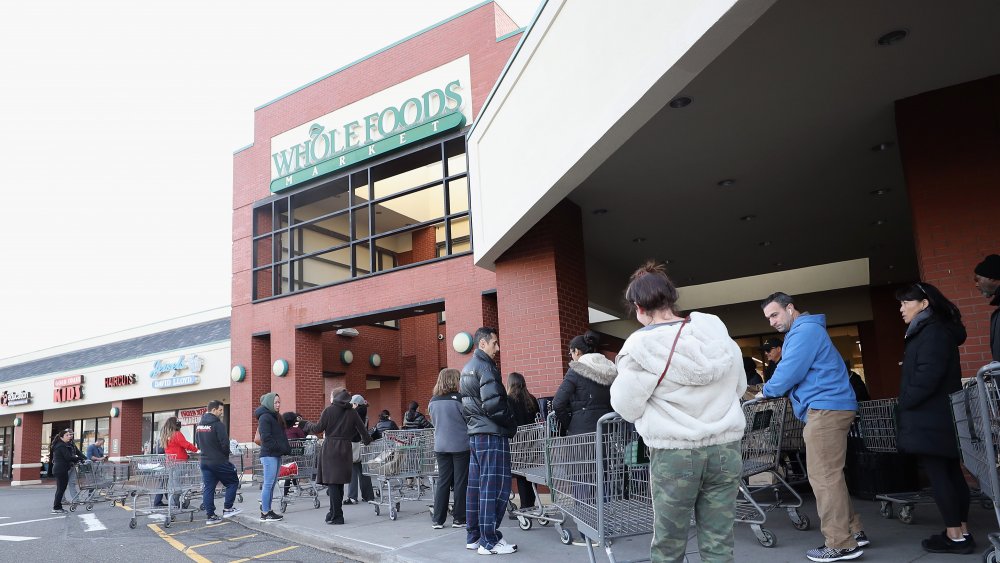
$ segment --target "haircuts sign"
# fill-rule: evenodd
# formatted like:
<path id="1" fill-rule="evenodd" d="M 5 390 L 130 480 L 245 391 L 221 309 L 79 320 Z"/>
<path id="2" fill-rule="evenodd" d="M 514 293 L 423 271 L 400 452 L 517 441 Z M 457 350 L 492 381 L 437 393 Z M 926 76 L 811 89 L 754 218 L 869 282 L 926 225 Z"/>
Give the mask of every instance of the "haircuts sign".
<path id="1" fill-rule="evenodd" d="M 471 84 L 468 55 L 457 59 L 271 138 L 271 192 L 279 192 L 354 164 L 377 157 L 399 148 L 461 126 L 472 119 Z"/>

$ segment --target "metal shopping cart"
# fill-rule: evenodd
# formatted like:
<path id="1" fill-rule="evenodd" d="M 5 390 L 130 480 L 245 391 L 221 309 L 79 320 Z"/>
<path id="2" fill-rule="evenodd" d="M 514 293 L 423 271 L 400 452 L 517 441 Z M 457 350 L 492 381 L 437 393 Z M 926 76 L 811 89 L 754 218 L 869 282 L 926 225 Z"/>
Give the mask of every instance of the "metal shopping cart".
<path id="1" fill-rule="evenodd" d="M 320 449 L 318 442 L 314 437 L 300 440 L 289 440 L 291 452 L 288 456 L 282 456 L 279 468 L 279 474 L 273 492 L 273 498 L 279 501 L 280 512 L 284 513 L 289 505 L 304 496 L 312 498 L 312 503 L 315 510 L 321 507 L 316 480 L 318 456 Z M 260 461 L 260 448 L 252 451 L 254 481 L 263 484 L 263 467 Z M 289 485 L 283 486 L 283 482 L 292 481 Z"/>
<path id="2" fill-rule="evenodd" d="M 771 531 L 762 527 L 766 522 L 766 513 L 778 508 L 785 508 L 795 529 L 808 530 L 810 525 L 810 519 L 797 509 L 803 505 L 802 498 L 777 471 L 784 437 L 783 428 L 786 411 L 792 407 L 786 398 L 747 401 L 743 406 L 746 424 L 741 444 L 743 465 L 736 507 L 736 522 L 749 524 L 759 543 L 765 547 L 773 547 L 776 543 L 776 537 Z M 760 486 L 751 488 L 748 482 L 750 476 L 769 473 L 776 482 L 772 485 Z M 769 493 L 773 493 L 774 502 L 762 500 Z M 786 500 L 788 494 L 795 500 Z"/>
<path id="3" fill-rule="evenodd" d="M 126 484 L 132 499 L 132 516 L 129 523 L 129 528 L 136 529 L 138 516 L 152 516 L 156 514 L 164 514 L 164 527 L 170 527 L 177 514 L 188 513 L 192 522 L 194 510 L 175 507 L 169 501 L 164 508 L 153 507 L 152 502 L 153 495 L 162 494 L 168 497 L 177 494 L 184 496 L 201 489 L 202 481 L 199 461 L 178 461 L 172 456 L 161 454 L 148 455 L 134 456 L 129 460 L 129 478 Z"/>
<path id="4" fill-rule="evenodd" d="M 565 544 L 569 544 L 573 541 L 572 532 L 562 527 L 566 520 L 566 513 L 555 503 L 543 504 L 538 491 L 539 485 L 551 488 L 550 468 L 546 462 L 547 448 L 550 438 L 558 434 L 554 425 L 554 415 L 548 422 L 540 422 L 519 426 L 514 436 L 510 441 L 511 463 L 511 472 L 526 478 L 534 490 L 536 499 L 536 506 L 523 509 L 510 508 L 509 512 L 517 519 L 519 526 L 522 530 L 530 530 L 536 521 L 543 526 L 554 524 L 561 541 Z"/>
<path id="5" fill-rule="evenodd" d="M 129 474 L 129 467 L 128 463 L 92 462 L 78 465 L 78 484 L 79 492 L 69 505 L 69 511 L 75 511 L 78 505 L 86 505 L 86 510 L 92 510 L 95 504 L 110 501 L 112 506 L 121 501 L 124 505 L 124 499 L 129 495 L 124 486 Z"/>
<path id="6" fill-rule="evenodd" d="M 389 506 L 389 516 L 392 521 L 397 519 L 401 501 L 415 501 L 420 500 L 426 487 L 422 483 L 423 479 L 433 477 L 436 473 L 433 429 L 409 430 L 383 431 L 383 438 L 362 447 L 362 473 L 377 480 L 378 500 L 369 501 L 374 507 L 376 515 L 380 514 L 381 506 Z"/>
<path id="7" fill-rule="evenodd" d="M 790 403 L 786 406 L 782 434 L 781 451 L 779 459 L 783 477 L 790 485 L 794 486 L 808 482 L 808 477 L 806 461 L 806 452 L 803 434 L 805 422 L 797 418 Z"/>
<path id="8" fill-rule="evenodd" d="M 956 430 L 964 465 L 979 482 L 982 493 L 992 507 L 1000 524 L 1000 477 L 997 472 L 1000 465 L 997 448 L 1000 441 L 1000 391 L 997 381 L 1000 376 L 1000 362 L 991 362 L 978 370 L 975 380 L 966 385 L 963 390 L 951 395 L 951 402 L 956 426 Z M 987 563 L 996 563 L 1000 558 L 1000 533 L 988 533 L 991 545 L 982 558 Z"/>
<path id="9" fill-rule="evenodd" d="M 595 563 L 594 544 L 589 539 L 604 547 L 610 561 L 614 563 L 613 543 L 616 539 L 653 533 L 653 514 L 648 462 L 632 463 L 627 453 L 643 444 L 632 426 L 614 413 L 609 413 L 600 419 L 594 432 L 562 437 L 551 437 L 546 448 L 553 502 L 574 519 L 587 547 L 590 561 Z"/>

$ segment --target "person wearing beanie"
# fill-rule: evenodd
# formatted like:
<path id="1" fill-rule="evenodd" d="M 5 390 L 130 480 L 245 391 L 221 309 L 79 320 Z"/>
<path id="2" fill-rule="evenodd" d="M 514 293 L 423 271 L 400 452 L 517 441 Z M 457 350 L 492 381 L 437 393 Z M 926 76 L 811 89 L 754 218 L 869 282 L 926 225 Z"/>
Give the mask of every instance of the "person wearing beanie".
<path id="1" fill-rule="evenodd" d="M 360 454 L 362 443 L 361 432 L 357 432 L 352 439 L 352 475 L 347 497 L 342 504 L 349 505 L 358 504 L 358 490 L 360 485 L 361 493 L 361 500 L 366 503 L 374 500 L 374 494 L 370 476 L 363 474 Z M 361 394 L 354 394 L 351 399 L 350 403 L 364 423 L 367 434 L 368 420 L 367 414 L 368 404 Z"/>
<path id="2" fill-rule="evenodd" d="M 976 287 L 994 307 L 1000 307 L 1000 255 L 996 254 L 990 254 L 974 268 L 974 282 Z M 998 308 L 991 314 L 989 327 L 991 356 L 993 361 L 1000 361 L 1000 308 Z"/>
<path id="3" fill-rule="evenodd" d="M 280 414 L 280 396 L 275 393 L 266 393 L 260 397 L 260 405 L 253 414 L 258 422 L 258 431 L 261 446 L 260 453 L 260 458 L 263 471 L 263 484 L 261 494 L 261 509 L 260 522 L 281 521 L 284 517 L 276 513 L 271 508 L 281 455 L 290 455 L 291 449 L 286 436 L 284 419 Z"/>

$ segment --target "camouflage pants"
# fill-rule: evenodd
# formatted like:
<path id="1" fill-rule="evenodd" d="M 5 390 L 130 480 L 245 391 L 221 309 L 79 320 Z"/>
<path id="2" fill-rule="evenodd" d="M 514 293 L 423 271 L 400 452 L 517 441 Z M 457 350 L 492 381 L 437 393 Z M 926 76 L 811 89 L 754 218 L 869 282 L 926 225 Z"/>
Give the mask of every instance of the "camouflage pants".
<path id="1" fill-rule="evenodd" d="M 651 561 L 655 563 L 676 562 L 683 562 L 693 512 L 697 525 L 697 534 L 701 560 L 706 563 L 729 562 L 734 561 L 734 537 L 733 533 L 735 505 L 742 467 L 740 441 L 692 449 L 668 450 L 650 448 L 651 489 L 654 513 L 654 531 L 651 546 Z"/>

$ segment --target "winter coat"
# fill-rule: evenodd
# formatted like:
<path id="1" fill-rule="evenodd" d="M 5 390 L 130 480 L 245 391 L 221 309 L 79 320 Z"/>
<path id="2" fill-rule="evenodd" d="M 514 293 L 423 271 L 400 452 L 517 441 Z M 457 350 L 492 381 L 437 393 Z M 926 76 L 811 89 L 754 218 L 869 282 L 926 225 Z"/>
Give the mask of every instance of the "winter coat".
<path id="1" fill-rule="evenodd" d="M 476 349 L 471 360 L 463 368 L 460 380 L 460 389 L 463 405 L 463 413 L 467 422 L 468 434 L 492 434 L 509 438 L 514 436 L 516 427 L 499 370 L 493 359 L 480 349 Z"/>
<path id="2" fill-rule="evenodd" d="M 201 452 L 200 462 L 202 466 L 224 464 L 229 462 L 230 450 L 229 436 L 225 425 L 218 417 L 210 412 L 205 412 L 195 430 L 195 442 Z"/>
<path id="3" fill-rule="evenodd" d="M 258 430 L 261 442 L 260 457 L 279 457 L 291 454 L 291 449 L 284 428 L 278 418 L 280 415 L 261 405 L 254 411 L 254 416 L 258 421 Z"/>
<path id="4" fill-rule="evenodd" d="M 446 395 L 433 396 L 428 403 L 428 409 L 436 424 L 434 428 L 434 452 L 448 453 L 463 452 L 469 451 L 469 443 L 466 423 L 462 410 L 462 398 L 457 392 Z"/>
<path id="5" fill-rule="evenodd" d="M 958 458 L 959 453 L 949 394 L 961 390 L 961 373 L 959 347 L 966 340 L 966 331 L 962 325 L 943 322 L 931 316 L 912 328 L 905 341 L 900 391 L 898 401 L 898 422 L 897 447 L 902 452 Z"/>
<path id="6" fill-rule="evenodd" d="M 363 443 L 368 444 L 371 440 L 361 418 L 349 402 L 352 395 L 342 390 L 322 413 L 319 421 L 314 424 L 305 421 L 301 424 L 306 434 L 316 434 L 323 433 L 325 438 L 319 460 L 316 481 L 322 485 L 346 484 L 351 481 L 353 462 L 351 440 L 356 432 L 361 432 Z"/>
<path id="7" fill-rule="evenodd" d="M 72 445 L 57 438 L 50 453 L 53 466 L 53 473 L 67 473 L 71 467 L 75 465 L 81 460 L 74 454 Z"/>
<path id="8" fill-rule="evenodd" d="M 999 307 L 992 312 L 990 319 L 990 343 L 992 360 L 1000 362 L 1000 287 L 998 287 L 994 298 L 991 302 L 992 306 Z"/>
<path id="9" fill-rule="evenodd" d="M 364 424 L 365 430 L 361 432 L 356 433 L 352 439 L 352 443 L 360 443 L 362 439 L 361 436 L 368 433 L 368 419 L 367 415 L 368 405 L 358 405 L 355 409 Z"/>
<path id="10" fill-rule="evenodd" d="M 383 432 L 387 430 L 399 430 L 398 425 L 390 419 L 380 420 L 373 429 L 371 433 L 371 439 L 376 440 L 383 438 Z"/>
<path id="11" fill-rule="evenodd" d="M 693 312 L 682 331 L 669 367 L 661 382 L 657 383 L 664 368 L 681 322 L 652 324 L 630 335 L 617 358 L 618 375 L 611 387 L 611 406 L 626 420 L 635 422 L 637 432 L 643 437 L 647 446 L 659 449 L 691 449 L 740 441 L 744 433 L 745 421 L 739 400 L 747 388 L 740 347 L 729 336 L 726 326 L 717 316 Z"/>
<path id="12" fill-rule="evenodd" d="M 307 437 L 305 433 L 302 429 L 297 426 L 290 426 L 285 428 L 285 435 L 288 440 L 301 440 Z"/>
<path id="13" fill-rule="evenodd" d="M 415 410 L 407 410 L 404 416 L 404 420 L 403 429 L 406 430 L 433 428 L 433 426 L 426 418 L 423 414 Z"/>
<path id="14" fill-rule="evenodd" d="M 518 426 L 534 423 L 539 412 L 539 408 L 537 398 L 528 392 L 528 402 L 526 404 L 516 400 L 512 397 L 508 395 L 508 399 L 513 415 L 515 424 Z"/>
<path id="15" fill-rule="evenodd" d="M 182 461 L 189 460 L 188 451 L 193 452 L 197 451 L 197 447 L 190 443 L 180 431 L 175 431 L 164 447 L 165 454 L 175 456 L 176 460 Z"/>
<path id="16" fill-rule="evenodd" d="M 561 427 L 568 436 L 595 431 L 598 420 L 605 414 L 613 411 L 610 400 L 610 388 L 618 373 L 615 364 L 599 353 L 591 353 L 580 356 L 579 360 L 570 362 L 570 367 L 565 376 L 553 399 L 553 407 Z"/>

